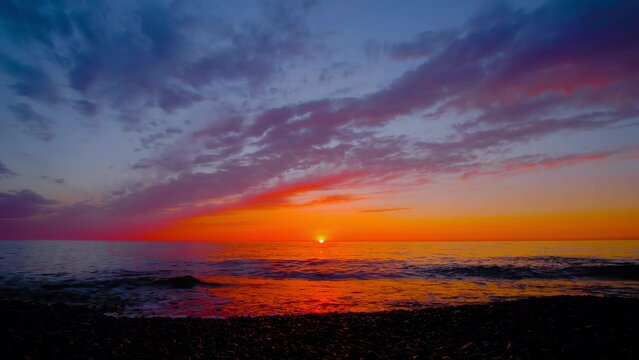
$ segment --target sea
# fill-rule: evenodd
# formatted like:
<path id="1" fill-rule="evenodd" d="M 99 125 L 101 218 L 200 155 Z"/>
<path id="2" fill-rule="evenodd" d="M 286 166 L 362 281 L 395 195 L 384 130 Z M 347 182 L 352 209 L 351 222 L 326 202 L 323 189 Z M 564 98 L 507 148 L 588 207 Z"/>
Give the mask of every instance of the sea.
<path id="1" fill-rule="evenodd" d="M 513 299 L 532 296 L 581 295 L 639 297 L 639 241 L 510 241 L 488 242 L 313 242 L 144 242 L 122 241 L 43 241 L 0 241 L 0 298 L 76 303 L 109 307 L 115 316 L 225 317 L 338 312 L 359 312 L 422 308 Z"/>

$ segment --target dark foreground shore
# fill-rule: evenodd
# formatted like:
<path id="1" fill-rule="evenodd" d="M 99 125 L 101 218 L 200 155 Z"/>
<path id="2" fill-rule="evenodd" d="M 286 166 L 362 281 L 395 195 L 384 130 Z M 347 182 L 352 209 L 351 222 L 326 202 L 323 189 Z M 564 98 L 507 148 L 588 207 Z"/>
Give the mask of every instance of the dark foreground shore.
<path id="1" fill-rule="evenodd" d="M 115 358 L 136 359 L 273 358 L 327 358 L 486 359 L 635 359 L 639 358 L 639 299 L 580 297 L 548 297 L 475 305 L 407 311 L 243 318 L 224 319 L 115 318 L 102 315 L 102 309 L 65 305 L 50 305 L 0 300 L 0 359 L 108 359 Z"/>

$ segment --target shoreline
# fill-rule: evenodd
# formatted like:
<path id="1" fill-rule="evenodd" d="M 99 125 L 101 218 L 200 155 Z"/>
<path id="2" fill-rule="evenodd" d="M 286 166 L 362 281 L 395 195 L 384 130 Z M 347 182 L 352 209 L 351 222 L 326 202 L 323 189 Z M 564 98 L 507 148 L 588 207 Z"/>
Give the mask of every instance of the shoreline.
<path id="1" fill-rule="evenodd" d="M 247 317 L 234 317 L 225 319 L 148 317 L 132 318 L 104 316 L 105 309 L 78 305 L 48 304 L 11 300 L 0 300 L 0 359 L 92 358 L 117 358 L 121 359 L 160 358 L 202 359 L 207 358 L 342 358 L 486 359 L 595 358 L 623 359 L 639 358 L 639 327 L 639 299 L 632 298 L 579 296 L 557 296 L 504 301 L 492 303 L 370 313 L 340 313 Z"/>

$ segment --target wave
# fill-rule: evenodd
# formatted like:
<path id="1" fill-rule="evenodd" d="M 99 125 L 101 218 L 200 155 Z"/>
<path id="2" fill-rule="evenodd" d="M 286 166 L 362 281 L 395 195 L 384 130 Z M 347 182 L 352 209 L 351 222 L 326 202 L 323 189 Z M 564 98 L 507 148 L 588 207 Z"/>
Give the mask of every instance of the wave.
<path id="1" fill-rule="evenodd" d="M 47 290 L 52 290 L 76 288 L 84 288 L 111 289 L 121 287 L 127 288 L 144 287 L 151 287 L 173 289 L 190 289 L 198 286 L 205 287 L 216 287 L 223 286 L 223 284 L 206 281 L 190 275 L 185 276 L 163 277 L 158 278 L 149 276 L 139 277 L 127 277 L 112 279 L 85 281 L 78 281 L 70 280 L 54 282 L 41 283 L 40 288 Z"/>
<path id="2" fill-rule="evenodd" d="M 583 279 L 620 280 L 639 280 L 639 264 L 615 264 L 613 265 L 586 265 L 568 266 L 559 268 L 551 267 L 527 266 L 497 265 L 450 266 L 432 268 L 418 269 L 416 272 L 424 276 L 430 275 L 459 278 L 472 278 L 474 277 L 492 279 L 509 279 L 513 280 L 534 279 Z"/>
<path id="3" fill-rule="evenodd" d="M 79 278 L 67 273 L 49 273 L 34 277 L 11 276 L 0 278 L 0 287 L 18 288 L 23 287 L 34 287 L 46 290 L 100 290 L 167 289 L 191 289 L 200 287 L 209 288 L 229 285 L 205 280 L 209 278 L 223 277 L 227 278 L 242 277 L 272 279 L 297 279 L 318 281 L 345 280 L 404 279 L 488 281 L 513 280 L 595 280 L 618 281 L 639 281 L 639 260 L 615 260 L 595 258 L 543 257 L 504 257 L 475 262 L 461 259 L 441 261 L 435 264 L 428 263 L 427 259 L 388 260 L 380 259 L 356 260 L 319 259 L 301 260 L 270 260 L 266 259 L 232 260 L 184 264 L 179 270 L 133 271 L 121 270 L 89 273 L 89 277 Z"/>
<path id="4" fill-rule="evenodd" d="M 349 280 L 408 278 L 441 279 L 460 279 L 471 278 L 519 280 L 528 279 L 590 279 L 613 280 L 639 280 L 639 261 L 619 261 L 597 258 L 537 257 L 516 258 L 501 258 L 485 263 L 463 263 L 451 261 L 446 263 L 430 264 L 418 261 L 372 260 L 232 260 L 206 264 L 207 268 L 214 275 L 255 277 L 281 279 L 336 280 Z"/>

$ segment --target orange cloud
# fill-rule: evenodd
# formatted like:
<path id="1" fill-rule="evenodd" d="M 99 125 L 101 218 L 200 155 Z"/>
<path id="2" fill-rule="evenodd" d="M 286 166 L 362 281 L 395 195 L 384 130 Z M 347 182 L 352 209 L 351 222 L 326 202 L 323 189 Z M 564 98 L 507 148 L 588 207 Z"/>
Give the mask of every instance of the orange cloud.
<path id="1" fill-rule="evenodd" d="M 385 208 L 373 209 L 369 209 L 361 210 L 362 213 L 377 213 L 388 212 L 404 210 L 411 209 L 407 207 L 398 207 L 396 208 Z"/>
<path id="2" fill-rule="evenodd" d="M 296 203 L 292 201 L 294 197 L 304 194 L 318 191 L 327 190 L 341 186 L 355 179 L 360 174 L 346 173 L 341 174 L 306 180 L 284 185 L 256 195 L 245 198 L 226 210 L 246 210 L 264 208 L 296 207 L 320 205 L 341 202 L 360 200 L 361 198 L 355 197 L 348 195 L 333 195 L 321 197 L 306 202 Z"/>
<path id="3" fill-rule="evenodd" d="M 345 195 L 337 194 L 338 195 L 333 195 L 322 197 L 306 202 L 298 204 L 290 204 L 289 206 L 297 207 L 310 206 L 326 205 L 330 204 L 348 202 L 356 201 L 366 199 L 363 197 L 357 197 L 349 195 Z"/>

